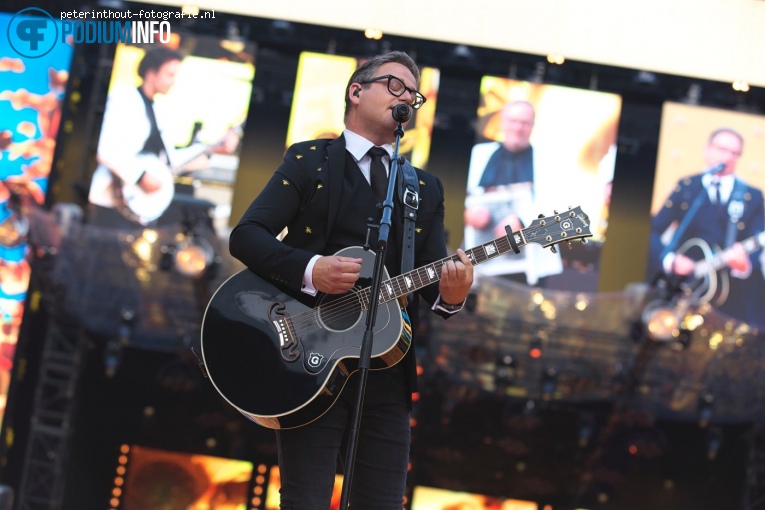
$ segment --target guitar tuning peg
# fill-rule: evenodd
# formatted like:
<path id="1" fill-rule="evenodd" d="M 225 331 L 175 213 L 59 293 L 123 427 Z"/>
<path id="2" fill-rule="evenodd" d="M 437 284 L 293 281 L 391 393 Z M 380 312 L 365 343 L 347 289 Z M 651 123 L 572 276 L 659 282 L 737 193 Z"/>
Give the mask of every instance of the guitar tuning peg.
<path id="1" fill-rule="evenodd" d="M 556 254 L 557 252 L 557 250 L 555 246 L 550 246 L 550 249 L 552 253 Z"/>
<path id="2" fill-rule="evenodd" d="M 555 210 L 553 211 L 554 215 L 558 215 L 558 213 L 559 215 L 558 210 Z"/>
<path id="3" fill-rule="evenodd" d="M 543 218 L 545 217 L 544 214 L 540 214 L 539 213 L 538 218 Z"/>
<path id="4" fill-rule="evenodd" d="M 581 241 L 582 244 L 588 244 L 588 239 L 584 238 L 582 238 Z"/>

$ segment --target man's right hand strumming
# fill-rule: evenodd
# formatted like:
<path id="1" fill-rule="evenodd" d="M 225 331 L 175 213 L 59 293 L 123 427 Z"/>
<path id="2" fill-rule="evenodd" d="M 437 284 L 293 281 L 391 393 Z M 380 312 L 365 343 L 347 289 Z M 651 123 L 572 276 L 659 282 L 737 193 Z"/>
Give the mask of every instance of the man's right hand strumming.
<path id="1" fill-rule="evenodd" d="M 346 292 L 353 288 L 360 275 L 362 259 L 334 255 L 320 257 L 316 262 L 313 268 L 312 277 L 313 286 L 319 291 L 329 294 L 341 294 Z"/>

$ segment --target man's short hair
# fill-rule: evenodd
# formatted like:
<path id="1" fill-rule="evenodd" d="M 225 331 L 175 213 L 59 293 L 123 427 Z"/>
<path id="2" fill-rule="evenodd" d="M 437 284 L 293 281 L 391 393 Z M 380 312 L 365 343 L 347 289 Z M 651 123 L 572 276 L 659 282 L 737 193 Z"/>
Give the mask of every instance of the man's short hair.
<path id="1" fill-rule="evenodd" d="M 347 115 L 351 105 L 349 94 L 350 87 L 354 83 L 360 83 L 368 81 L 376 77 L 377 70 L 383 65 L 389 63 L 397 63 L 403 65 L 411 72 L 415 79 L 415 88 L 419 87 L 420 77 L 420 71 L 413 59 L 406 53 L 399 51 L 393 51 L 384 54 L 375 56 L 368 59 L 363 62 L 350 77 L 345 90 L 345 114 Z"/>
<path id="2" fill-rule="evenodd" d="M 730 134 L 739 139 L 739 140 L 743 149 L 744 139 L 742 135 L 737 131 L 731 128 L 726 127 L 722 127 L 715 130 L 711 133 L 708 139 L 708 143 L 712 143 L 712 142 L 719 134 L 726 133 Z"/>
<path id="3" fill-rule="evenodd" d="M 148 50 L 142 59 L 138 67 L 138 75 L 143 79 L 144 79 L 148 71 L 156 71 L 166 63 L 172 61 L 177 60 L 179 61 L 183 59 L 183 55 L 179 52 L 165 47 L 159 47 L 154 49 Z"/>

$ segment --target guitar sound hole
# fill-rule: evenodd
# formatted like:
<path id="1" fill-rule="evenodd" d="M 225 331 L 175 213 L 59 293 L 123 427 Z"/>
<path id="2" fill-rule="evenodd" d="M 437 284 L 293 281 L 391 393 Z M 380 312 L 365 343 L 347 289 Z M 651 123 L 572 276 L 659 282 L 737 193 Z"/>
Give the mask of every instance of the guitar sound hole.
<path id="1" fill-rule="evenodd" d="M 362 315 L 362 311 L 360 289 L 354 289 L 345 294 L 339 295 L 324 295 L 319 306 L 319 320 L 326 329 L 333 331 L 344 331 L 350 329 L 358 323 Z"/>

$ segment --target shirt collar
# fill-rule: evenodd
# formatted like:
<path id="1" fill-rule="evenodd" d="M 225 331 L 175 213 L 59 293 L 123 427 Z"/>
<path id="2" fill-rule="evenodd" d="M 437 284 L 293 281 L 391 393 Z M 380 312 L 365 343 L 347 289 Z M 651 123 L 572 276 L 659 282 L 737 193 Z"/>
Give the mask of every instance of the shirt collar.
<path id="1" fill-rule="evenodd" d="M 702 178 L 702 183 L 705 187 L 709 187 L 713 182 L 717 182 L 723 187 L 732 187 L 735 177 L 733 174 L 729 174 L 722 176 L 717 177 L 707 172 Z"/>
<path id="2" fill-rule="evenodd" d="M 357 163 L 365 156 L 371 147 L 376 146 L 372 142 L 357 134 L 345 128 L 344 133 L 343 132 L 346 142 L 346 150 L 353 156 Z M 385 144 L 380 147 L 384 148 L 390 157 L 392 153 L 392 144 Z"/>

